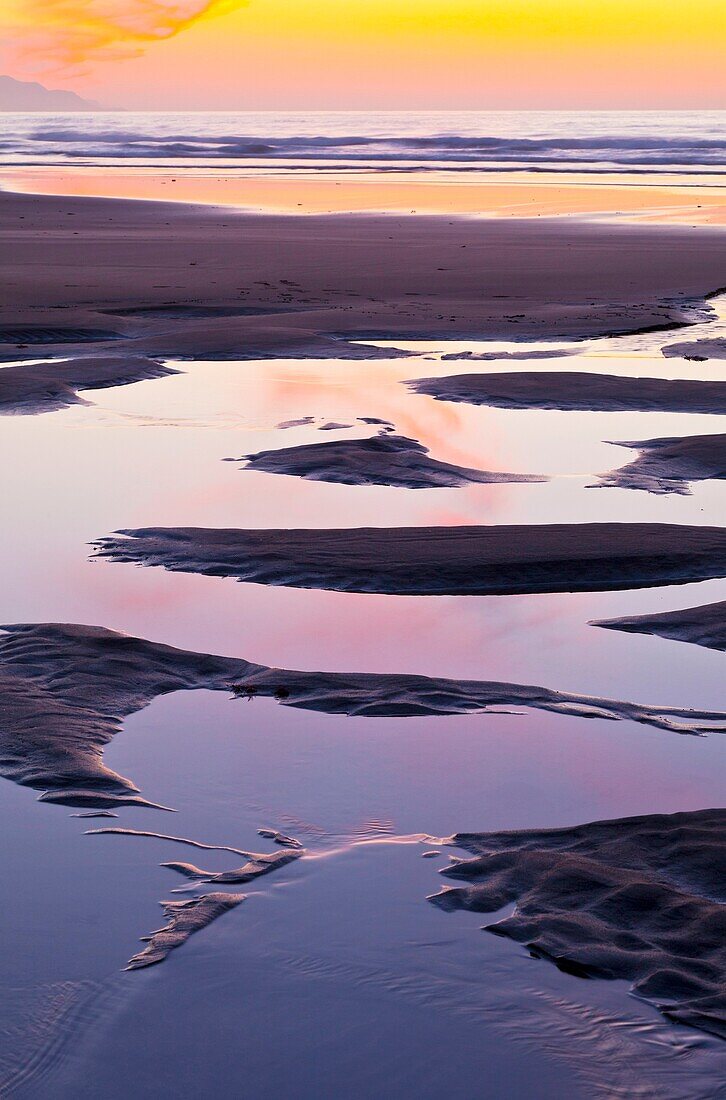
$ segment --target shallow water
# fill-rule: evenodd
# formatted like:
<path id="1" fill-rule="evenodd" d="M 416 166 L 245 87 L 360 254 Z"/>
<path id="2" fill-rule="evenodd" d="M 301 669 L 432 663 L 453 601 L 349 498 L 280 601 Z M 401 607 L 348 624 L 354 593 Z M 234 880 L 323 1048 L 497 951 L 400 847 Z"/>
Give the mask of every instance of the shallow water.
<path id="1" fill-rule="evenodd" d="M 104 821 L 85 822 L 7 782 L 0 784 L 1 869 L 10 903 L 2 908 L 0 986 L 13 991 L 0 1010 L 0 1093 L 47 1097 L 198 1096 L 213 1090 L 259 1096 L 462 1096 L 703 1097 L 716 1095 L 725 1060 L 718 1042 L 666 1023 L 617 983 L 582 983 L 528 957 L 520 947 L 478 932 L 482 918 L 426 905 L 449 855 L 422 861 L 421 854 L 452 831 L 557 826 L 624 815 L 703 808 L 721 802 L 726 769 L 721 738 L 689 738 L 634 725 L 535 713 L 437 718 L 346 718 L 278 707 L 271 700 L 235 701 L 204 691 L 170 695 L 130 719 L 104 756 L 110 766 L 133 778 L 149 798 L 178 808 L 175 817 L 129 808 L 120 823 L 221 844 L 271 850 L 255 831 L 267 825 L 301 838 L 309 855 L 245 889 L 249 899 L 148 973 L 117 973 L 160 919 L 159 899 L 190 896 L 188 884 L 157 864 L 189 857 L 177 846 L 156 839 L 83 834 Z M 420 353 L 406 360 L 180 363 L 181 375 L 83 395 L 91 404 L 51 414 L 3 418 L 0 485 L 6 515 L 0 557 L 4 581 L 3 622 L 89 622 L 175 645 L 291 668 L 419 673 L 520 682 L 647 703 L 723 708 L 723 655 L 696 646 L 592 628 L 588 620 L 685 607 L 726 598 L 726 580 L 632 592 L 500 597 L 394 597 L 275 588 L 89 560 L 89 541 L 123 526 L 303 527 L 622 520 L 722 524 L 726 483 L 698 482 L 689 498 L 589 487 L 595 476 L 635 457 L 603 441 L 719 431 L 717 416 L 507 411 L 440 402 L 409 392 L 403 379 L 482 370 L 586 370 L 665 377 L 726 378 L 726 363 L 663 359 L 661 345 L 717 332 L 720 322 L 685 332 L 588 342 L 566 359 L 490 362 L 440 361 L 450 350 L 524 350 L 527 344 L 404 345 Z M 467 466 L 553 475 L 551 482 L 414 491 L 333 485 L 246 471 L 221 459 L 273 447 L 374 433 L 356 417 L 380 417 L 430 447 L 433 457 Z M 205 851 L 201 866 L 222 871 L 235 857 Z M 281 430 L 277 423 L 310 416 L 313 424 Z M 318 431 L 329 420 L 352 424 L 350 430 Z"/>

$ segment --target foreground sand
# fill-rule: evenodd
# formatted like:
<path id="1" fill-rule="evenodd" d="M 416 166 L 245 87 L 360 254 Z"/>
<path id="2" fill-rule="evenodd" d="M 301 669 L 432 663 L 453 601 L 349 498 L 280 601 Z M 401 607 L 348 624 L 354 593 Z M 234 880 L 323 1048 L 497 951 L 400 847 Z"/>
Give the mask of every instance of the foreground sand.
<path id="1" fill-rule="evenodd" d="M 675 327 L 704 316 L 704 299 L 726 285 L 726 234 L 708 227 L 640 226 L 532 219 L 506 221 L 397 215 L 319 216 L 249 215 L 226 209 L 123 200 L 4 194 L 0 194 L 0 274 L 5 290 L 0 310 L 0 357 L 7 360 L 62 354 L 100 354 L 232 359 L 265 355 L 376 355 L 372 348 L 345 346 L 339 337 L 527 337 L 586 336 Z"/>
<path id="2" fill-rule="evenodd" d="M 630 980 L 635 993 L 674 1020 L 726 1039 L 726 940 L 726 919 L 723 864 L 725 809 L 707 809 L 701 811 L 596 822 L 574 828 L 511 832 L 458 834 L 453 843 L 473 853 L 473 858 L 457 862 L 443 873 L 469 885 L 444 891 L 430 899 L 444 908 L 491 913 L 516 900 L 515 912 L 484 929 L 526 945 L 533 956 L 553 961 L 561 970 L 582 977 Z"/>

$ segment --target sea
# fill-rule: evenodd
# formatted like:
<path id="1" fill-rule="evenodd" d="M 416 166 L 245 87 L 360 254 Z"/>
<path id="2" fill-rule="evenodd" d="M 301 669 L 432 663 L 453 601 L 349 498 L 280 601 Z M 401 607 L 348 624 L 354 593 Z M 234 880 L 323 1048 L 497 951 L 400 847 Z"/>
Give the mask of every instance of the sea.
<path id="1" fill-rule="evenodd" d="M 269 170 L 270 166 L 295 170 L 354 170 L 469 173 L 548 172 L 592 173 L 613 172 L 637 175 L 697 173 L 719 178 L 726 173 L 726 110 L 704 111 L 347 111 L 279 112 L 275 111 L 111 112 L 50 114 L 5 113 L 0 124 L 0 167 L 109 165 L 200 166 Z"/>

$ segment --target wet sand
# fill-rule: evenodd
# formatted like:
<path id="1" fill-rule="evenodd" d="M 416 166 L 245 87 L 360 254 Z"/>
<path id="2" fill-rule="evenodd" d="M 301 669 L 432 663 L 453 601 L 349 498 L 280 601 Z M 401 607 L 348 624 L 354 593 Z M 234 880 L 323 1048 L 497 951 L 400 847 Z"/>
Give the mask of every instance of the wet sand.
<path id="1" fill-rule="evenodd" d="M 6 289 L 0 316 L 0 358 L 31 358 L 41 343 L 47 356 L 100 354 L 241 359 L 269 355 L 310 356 L 376 355 L 356 343 L 367 337 L 523 337 L 588 336 L 681 326 L 702 318 L 707 298 L 726 284 L 726 253 L 723 230 L 682 226 L 638 226 L 538 219 L 499 220 L 387 215 L 294 216 L 245 214 L 235 210 L 107 199 L 0 194 L 0 276 Z"/>
<path id="2" fill-rule="evenodd" d="M 0 413 L 34 413 L 55 411 L 84 401 L 79 396 L 79 391 L 111 388 L 153 378 L 157 378 L 176 373 L 174 369 L 154 360 L 142 357 L 108 355 L 60 361 L 52 364 L 44 363 L 5 367 L 0 373 Z M 28 339 L 28 331 L 21 330 L 23 336 Z"/>
<path id="3" fill-rule="evenodd" d="M 261 530 L 185 528 L 149 528 L 122 530 L 93 543 L 98 558 L 261 584 L 353 592 L 405 595 L 495 595 L 533 593 L 610 591 L 684 583 L 726 576 L 726 528 L 664 524 L 569 524 Z"/>
<path id="4" fill-rule="evenodd" d="M 726 650 L 726 601 L 718 603 L 649 615 L 623 617 L 606 620 L 594 621 L 592 625 L 620 631 L 654 635 L 662 638 L 685 642 L 720 651 Z"/>
<path id="5" fill-rule="evenodd" d="M 524 944 L 532 956 L 553 962 L 560 969 L 581 978 L 625 979 L 633 983 L 633 993 L 654 1004 L 670 1018 L 726 1039 L 726 865 L 726 809 L 712 809 L 693 812 L 596 822 L 569 829 L 455 835 L 452 843 L 474 854 L 472 859 L 456 862 L 442 872 L 448 877 L 465 880 L 467 886 L 442 891 L 430 899 L 443 908 L 494 912 L 515 901 L 515 911 L 484 930 Z"/>
<path id="6" fill-rule="evenodd" d="M 710 435 L 656 439 L 631 442 L 619 442 L 614 445 L 632 448 L 640 452 L 638 458 L 625 466 L 600 476 L 597 487 L 616 487 L 648 491 L 655 494 L 665 494 L 674 493 L 684 495 L 691 493 L 690 483 L 708 479 L 726 479 L 726 434 Z"/>
<path id="7" fill-rule="evenodd" d="M 359 341 L 371 333 L 402 341 L 435 321 L 442 334 L 566 335 L 707 321 L 709 294 L 723 283 L 723 237 L 708 230 L 511 222 L 504 226 L 418 218 L 265 218 L 152 204 L 53 202 L 16 209 L 23 232 L 9 230 L 0 195 L 0 232 L 19 256 L 2 319 L 6 371 L 31 375 L 37 357 L 143 359 L 166 355 L 235 359 L 102 393 L 95 408 L 74 409 L 81 384 L 64 389 L 60 363 L 43 364 L 50 395 L 13 411 L 57 410 L 53 416 L 9 418 L 4 486 L 18 519 L 8 533 L 9 607 L 25 623 L 0 639 L 3 686 L 2 762 L 8 842 L 2 873 L 23 885 L 27 902 L 8 913 L 4 986 L 17 981 L 24 944 L 33 940 L 33 973 L 69 985 L 65 996 L 19 997 L 30 1054 L 9 1078 L 72 1097 L 153 1089 L 162 1095 L 253 1086 L 262 1095 L 340 1095 L 353 1083 L 403 1096 L 472 1095 L 482 1087 L 527 1096 L 535 1080 L 544 1097 L 627 1094 L 633 1074 L 655 1095 L 710 1094 L 718 1079 L 711 1039 L 660 1023 L 647 1005 L 623 1006 L 622 987 L 573 983 L 583 927 L 561 944 L 544 905 L 564 904 L 529 882 L 542 941 L 568 973 L 520 962 L 510 945 L 425 905 L 436 865 L 419 857 L 441 841 L 404 830 L 527 828 L 553 865 L 559 856 L 530 826 L 715 805 L 719 738 L 664 737 L 660 731 L 699 734 L 724 729 L 717 653 L 677 646 L 679 660 L 649 661 L 652 639 L 589 629 L 587 619 L 677 603 L 673 592 L 607 595 L 606 589 L 712 578 L 682 600 L 723 599 L 721 536 L 718 485 L 705 482 L 686 500 L 582 491 L 607 462 L 579 444 L 606 437 L 591 414 L 453 408 L 408 394 L 399 379 L 431 368 Z M 284 540 L 312 521 L 316 570 L 349 570 L 350 523 L 440 535 L 507 528 L 494 568 L 532 543 L 516 567 L 526 585 L 556 583 L 601 585 L 594 596 L 550 596 L 431 600 L 285 588 L 300 563 Z M 639 826 L 627 833 L 635 870 L 620 847 L 609 865 L 597 827 L 584 825 L 589 859 L 615 896 L 587 966 L 607 965 L 679 1020 L 713 1032 L 723 1002 L 703 1003 L 722 966 L 700 921 L 709 900 L 690 826 L 675 834 L 659 821 L 669 868 L 693 872 L 686 929 L 709 955 L 705 968 L 673 940 L 622 963 L 630 872 L 670 902 L 683 883 L 663 882 Z M 538 485 L 470 482 L 455 493 L 411 493 L 407 484 L 346 487 L 236 471 L 218 461 L 226 454 L 300 454 L 317 427 L 335 433 L 362 422 L 398 425 L 452 470 L 542 470 L 566 448 L 568 476 Z M 270 586 L 226 584 L 217 573 L 122 569 L 101 557 L 86 562 L 88 540 L 123 524 L 141 535 L 197 530 L 257 536 L 255 570 L 275 537 L 289 557 Z M 237 892 L 163 904 L 168 921 L 129 965 L 145 966 L 193 939 L 159 974 L 112 977 L 140 930 L 151 928 L 171 870 L 178 889 L 195 891 L 200 881 L 251 886 L 240 922 Z M 61 809 L 35 806 L 25 785 L 60 805 L 122 807 L 124 826 L 113 841 L 79 836 Z M 630 440 L 707 431 L 695 418 L 619 427 Z M 249 818 L 275 844 L 289 831 L 304 838 L 306 852 L 258 853 Z M 143 830 L 151 805 L 177 809 L 178 835 Z M 422 591 L 448 584 L 457 556 L 443 551 Z M 548 352 L 485 347 L 464 358 L 550 358 Z M 168 861 L 167 844 L 205 849 L 204 866 Z M 325 1037 L 325 1085 L 308 1053 Z M 284 416 L 295 434 L 283 449 L 274 427 Z M 635 936 L 660 933 L 639 911 Z M 130 631 L 46 624 L 49 617 Z M 715 826 L 701 849 L 712 868 Z M 332 438 L 345 462 L 355 441 Z M 48 936 L 47 896 L 53 886 L 53 936 Z M 260 664 L 211 654 L 259 654 Z M 239 1018 L 245 1019 L 244 1065 L 239 1058 Z M 585 526 L 611 530 L 590 545 Z M 663 707 L 623 700 L 666 699 Z M 142 640 L 161 636 L 179 649 Z"/>
<path id="8" fill-rule="evenodd" d="M 361 717 L 413 717 L 498 712 L 498 708 L 522 707 L 580 717 L 619 721 L 627 720 L 668 731 L 693 735 L 726 731 L 726 712 L 640 704 L 575 694 L 529 685 L 405 675 L 298 671 L 273 668 L 239 659 L 185 651 L 100 628 L 73 624 L 20 624 L 5 628 L 0 637 L 0 684 L 3 688 L 0 774 L 11 781 L 43 791 L 39 800 L 73 807 L 174 809 L 143 799 L 133 781 L 111 770 L 103 763 L 103 751 L 121 731 L 123 720 L 151 704 L 155 698 L 177 691 L 205 689 L 230 693 L 242 702 L 268 697 L 282 705 L 325 713 Z M 255 860 L 254 853 L 227 846 L 215 846 L 168 835 L 164 839 L 205 849 L 225 850 Z M 113 827 L 90 832 L 150 836 L 159 834 Z M 294 841 L 275 832 L 273 840 L 293 849 Z M 244 729 L 246 712 L 237 719 Z"/>
<path id="9" fill-rule="evenodd" d="M 415 393 L 428 395 L 443 401 L 461 402 L 503 408 L 532 408 L 569 411 L 597 411 L 614 412 L 637 411 L 686 412 L 717 415 L 726 413 L 726 382 L 688 379 L 679 380 L 656 378 L 614 376 L 582 373 L 537 371 L 510 373 L 497 372 L 410 380 L 408 384 Z"/>
<path id="10" fill-rule="evenodd" d="M 352 485 L 383 485 L 411 489 L 459 487 L 469 484 L 533 483 L 547 481 L 546 476 L 477 470 L 439 461 L 429 455 L 428 449 L 417 441 L 399 435 L 382 433 L 370 438 L 345 440 L 264 451 L 247 455 L 238 461 L 247 460 L 247 469 L 276 474 L 285 474 L 313 480 Z"/>

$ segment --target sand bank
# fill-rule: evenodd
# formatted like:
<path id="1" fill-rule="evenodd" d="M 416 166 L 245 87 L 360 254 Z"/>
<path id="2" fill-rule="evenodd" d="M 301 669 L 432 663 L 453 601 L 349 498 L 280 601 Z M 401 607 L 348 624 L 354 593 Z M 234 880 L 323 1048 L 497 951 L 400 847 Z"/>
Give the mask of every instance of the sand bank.
<path id="1" fill-rule="evenodd" d="M 726 576 L 726 528 L 644 523 L 577 524 L 272 530 L 185 528 L 146 528 L 121 531 L 94 543 L 98 558 L 270 585 L 406 595 L 485 595 L 569 591 L 600 591 L 668 585 Z"/>
<path id="2" fill-rule="evenodd" d="M 0 312 L 0 327 L 17 326 L 0 345 L 0 358 L 37 357 L 37 347 L 18 348 L 17 325 L 33 331 L 47 357 L 84 353 L 208 359 L 308 355 L 380 355 L 375 349 L 345 347 L 365 337 L 536 338 L 589 336 L 682 326 L 706 316 L 708 296 L 726 284 L 726 234 L 707 227 L 600 224 L 550 219 L 477 220 L 406 214 L 303 216 L 245 214 L 236 210 L 139 201 L 0 193 L 0 274 L 5 290 Z"/>
<path id="3" fill-rule="evenodd" d="M 0 371 L 0 413 L 34 413 L 54 411 L 75 404 L 84 404 L 77 391 L 108 388 L 178 373 L 177 371 L 156 361 L 144 357 L 124 356 L 91 356 L 87 358 L 6 367 Z"/>
<path id="4" fill-rule="evenodd" d="M 511 483 L 548 481 L 544 476 L 478 470 L 443 462 L 430 457 L 428 449 L 418 441 L 398 435 L 382 433 L 371 438 L 343 440 L 265 451 L 242 456 L 247 462 L 246 469 L 264 472 L 297 476 L 305 479 L 351 485 L 382 485 L 413 489 L 459 487 L 474 483 Z"/>
<path id="5" fill-rule="evenodd" d="M 473 854 L 472 859 L 454 863 L 441 873 L 466 882 L 467 886 L 443 891 L 430 899 L 444 908 L 494 912 L 515 901 L 513 914 L 484 929 L 526 945 L 532 956 L 554 962 L 561 970 L 580 977 L 622 979 L 632 982 L 633 991 L 672 1019 L 726 1039 L 726 809 L 602 821 L 566 829 L 457 834 L 452 842 Z"/>
<path id="6" fill-rule="evenodd" d="M 663 638 L 692 643 L 712 649 L 726 651 L 726 601 L 669 612 L 640 616 L 630 616 L 594 621 L 592 625 L 629 632 L 656 635 Z"/>
<path id="7" fill-rule="evenodd" d="M 643 490 L 656 494 L 676 493 L 682 495 L 690 494 L 690 482 L 711 479 L 726 479 L 726 433 L 678 438 L 666 438 L 632 442 L 619 442 L 614 445 L 632 448 L 640 452 L 639 457 L 627 465 L 600 476 L 596 487 L 617 487 Z"/>
<path id="8" fill-rule="evenodd" d="M 533 408 L 569 411 L 639 411 L 680 412 L 726 414 L 726 382 L 614 376 L 582 372 L 542 372 L 470 374 L 410 380 L 408 384 L 414 392 L 441 400 L 512 409 Z"/>
<path id="9" fill-rule="evenodd" d="M 267 697 L 285 705 L 323 713 L 367 717 L 468 714 L 520 707 L 579 717 L 635 721 L 658 729 L 688 734 L 726 731 L 726 713 L 645 705 L 555 691 L 548 688 L 499 682 L 443 679 L 416 675 L 335 673 L 278 669 L 238 659 L 185 651 L 100 628 L 68 624 L 29 624 L 6 627 L 0 638 L 0 686 L 2 690 L 0 738 L 0 775 L 17 783 L 44 791 L 42 799 L 76 807 L 154 805 L 141 797 L 133 782 L 103 765 L 103 750 L 122 729 L 123 719 L 149 705 L 155 698 L 179 690 L 209 689 L 230 692 L 242 700 Z M 165 837 L 201 849 L 210 846 L 180 837 Z M 292 849 L 296 842 L 277 833 L 272 839 Z M 249 858 L 255 854 L 224 847 Z"/>

